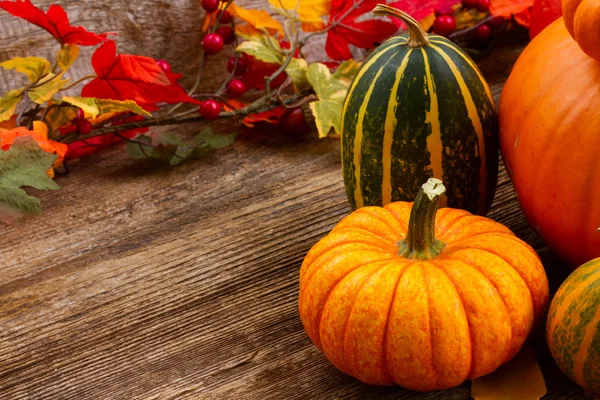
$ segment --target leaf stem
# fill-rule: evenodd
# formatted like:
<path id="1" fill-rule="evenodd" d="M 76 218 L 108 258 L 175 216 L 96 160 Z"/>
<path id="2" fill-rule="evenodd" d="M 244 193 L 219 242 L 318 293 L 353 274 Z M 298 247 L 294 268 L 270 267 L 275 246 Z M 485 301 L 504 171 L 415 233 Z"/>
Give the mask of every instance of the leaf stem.
<path id="1" fill-rule="evenodd" d="M 95 75 L 88 75 L 79 79 L 66 87 L 59 89 L 59 91 L 64 91 L 68 90 L 73 87 L 81 83 L 86 80 L 90 79 L 94 79 L 98 77 Z"/>

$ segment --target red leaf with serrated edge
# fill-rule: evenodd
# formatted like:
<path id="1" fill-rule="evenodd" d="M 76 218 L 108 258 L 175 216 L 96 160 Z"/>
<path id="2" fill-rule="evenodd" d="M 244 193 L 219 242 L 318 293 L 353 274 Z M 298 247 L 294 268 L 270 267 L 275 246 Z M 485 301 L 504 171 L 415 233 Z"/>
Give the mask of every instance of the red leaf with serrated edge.
<path id="1" fill-rule="evenodd" d="M 281 117 L 285 112 L 285 108 L 280 106 L 260 113 L 253 114 L 246 116 L 243 120 L 243 124 L 248 127 L 254 128 L 256 123 L 260 122 L 264 122 L 268 123 L 273 124 L 277 123 Z M 223 105 L 226 111 L 230 111 L 242 108 L 247 105 L 237 100 L 233 100 L 228 100 L 227 104 Z"/>
<path id="2" fill-rule="evenodd" d="M 10 1 L 0 1 L 0 8 L 10 13 L 42 28 L 49 32 L 54 38 L 62 44 L 76 44 L 82 46 L 94 46 L 107 40 L 107 35 L 112 33 L 97 34 L 89 31 L 82 27 L 75 27 L 70 25 L 68 17 L 64 9 L 60 6 L 55 4 L 51 5 L 46 13 L 32 4 L 30 0 L 18 0 L 14 2 Z"/>
<path id="3" fill-rule="evenodd" d="M 187 95 L 184 89 L 176 83 L 173 74 L 170 79 L 157 64 L 155 60 L 149 57 L 124 54 L 117 55 L 115 42 L 109 41 L 97 49 L 92 58 L 92 64 L 98 76 L 82 88 L 82 96 L 116 100 L 132 100 L 149 111 L 157 108 L 156 103 L 177 103 L 182 102 L 200 104 L 200 102 Z"/>
<path id="4" fill-rule="evenodd" d="M 264 78 L 269 76 L 279 69 L 281 65 L 274 63 L 266 63 L 253 57 L 246 57 L 250 63 L 248 70 L 242 75 L 241 79 L 244 83 L 247 89 L 255 89 L 264 90 Z M 278 88 L 286 80 L 287 76 L 286 72 L 281 72 L 270 84 L 270 88 Z"/>
<path id="5" fill-rule="evenodd" d="M 411 0 L 400 0 L 390 4 L 390 6 L 400 9 L 419 21 L 433 14 L 435 10 L 450 10 L 452 6 L 460 3 L 460 0 L 423 0 L 419 1 Z M 394 23 L 404 26 L 399 19 L 393 17 Z"/>
<path id="6" fill-rule="evenodd" d="M 393 23 L 381 20 L 370 19 L 357 22 L 357 19 L 365 14 L 370 13 L 373 9 L 382 0 L 333 0 L 331 4 L 331 11 L 328 23 L 329 29 L 326 44 L 326 52 L 333 60 L 346 60 L 353 57 L 349 45 L 353 45 L 357 47 L 369 49 L 374 47 L 397 32 L 397 26 Z"/>
<path id="7" fill-rule="evenodd" d="M 534 0 L 492 0 L 490 7 L 490 14 L 496 16 L 500 16 L 508 18 L 512 15 L 519 24 L 528 27 L 530 22 L 531 10 Z"/>

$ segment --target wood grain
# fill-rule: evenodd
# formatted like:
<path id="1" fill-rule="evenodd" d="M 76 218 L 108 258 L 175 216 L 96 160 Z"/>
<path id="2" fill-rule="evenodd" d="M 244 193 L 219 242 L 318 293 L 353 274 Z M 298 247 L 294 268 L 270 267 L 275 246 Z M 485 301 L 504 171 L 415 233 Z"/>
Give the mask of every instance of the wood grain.
<path id="1" fill-rule="evenodd" d="M 304 332 L 297 311 L 298 269 L 307 250 L 349 212 L 340 171 L 339 141 L 332 139 L 294 139 L 270 132 L 246 133 L 232 146 L 176 168 L 129 160 L 121 145 L 71 164 L 71 174 L 56 178 L 62 189 L 58 192 L 39 192 L 45 215 L 12 226 L 0 225 L 0 399 L 9 399 L 361 399 L 469 399 L 469 384 L 439 393 L 416 393 L 397 388 L 369 387 L 337 371 L 310 342 Z M 64 2 L 74 22 L 102 32 L 118 27 L 120 45 L 132 52 L 181 61 L 182 55 L 193 55 L 199 41 L 199 1 L 180 0 L 155 2 L 141 1 L 139 6 L 115 0 L 104 6 L 92 1 Z M 545 248 L 523 218 L 506 172 L 502 169 L 491 217 L 505 224 L 538 250 L 548 268 L 554 290 L 566 271 Z M 4 38 L 0 40 L 0 58 L 34 50 L 49 51 L 50 42 L 38 42 L 39 31 L 0 14 Z M 500 45 L 480 63 L 496 98 L 525 41 L 524 35 Z M 577 399 L 584 393 L 558 371 L 547 352 L 541 329 L 532 340 L 546 377 L 549 391 L 546 399 Z M 199 130 L 199 126 L 172 128 L 183 133 Z M 3 76 L 0 86 L 6 88 L 9 81 Z"/>

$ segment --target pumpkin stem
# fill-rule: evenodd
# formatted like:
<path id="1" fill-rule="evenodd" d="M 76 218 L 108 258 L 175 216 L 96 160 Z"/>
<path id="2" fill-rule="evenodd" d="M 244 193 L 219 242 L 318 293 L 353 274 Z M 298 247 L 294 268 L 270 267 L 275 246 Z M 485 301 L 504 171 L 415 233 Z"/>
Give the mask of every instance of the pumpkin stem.
<path id="1" fill-rule="evenodd" d="M 429 45 L 429 40 L 427 34 L 417 20 L 406 13 L 393 7 L 383 4 L 377 4 L 372 13 L 376 16 L 391 16 L 399 18 L 408 26 L 409 38 L 407 45 L 412 48 L 417 48 Z"/>
<path id="2" fill-rule="evenodd" d="M 436 257 L 444 248 L 446 244 L 435 238 L 435 217 L 441 198 L 445 192 L 445 187 L 440 179 L 430 178 L 421 188 L 413 204 L 410 216 L 407 235 L 405 239 L 399 241 L 397 244 L 399 250 L 398 254 L 407 258 L 424 260 Z"/>

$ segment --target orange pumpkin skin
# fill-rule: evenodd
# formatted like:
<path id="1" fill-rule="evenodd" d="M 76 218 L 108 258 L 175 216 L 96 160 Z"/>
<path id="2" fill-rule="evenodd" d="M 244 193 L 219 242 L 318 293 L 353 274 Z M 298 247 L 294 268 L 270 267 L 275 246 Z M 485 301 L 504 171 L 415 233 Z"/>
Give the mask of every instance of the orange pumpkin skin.
<path id="1" fill-rule="evenodd" d="M 550 249 L 573 268 L 600 256 L 600 169 L 600 63 L 585 55 L 566 31 L 563 20 L 559 19 L 549 26 L 530 43 L 518 60 L 502 92 L 499 109 L 500 141 L 502 154 L 523 211 L 530 224 L 543 238 Z"/>
<path id="2" fill-rule="evenodd" d="M 588 55 L 596 60 L 600 61 L 600 2 L 597 0 L 561 0 L 564 19 L 566 27 L 570 34 L 577 42 L 583 51 Z"/>
<path id="3" fill-rule="evenodd" d="M 310 250 L 303 263 L 300 274 L 299 312 L 307 334 L 313 342 L 339 370 L 368 384 L 381 385 L 398 385 L 415 390 L 425 391 L 446 389 L 494 371 L 518 352 L 535 323 L 539 320 L 548 301 L 548 285 L 545 273 L 536 253 L 501 224 L 457 209 L 441 208 L 435 217 L 435 237 L 446 244 L 440 254 L 429 260 L 408 259 L 398 254 L 397 242 L 407 237 L 407 229 L 412 203 L 396 202 L 384 207 L 363 207 L 345 218 Z"/>

